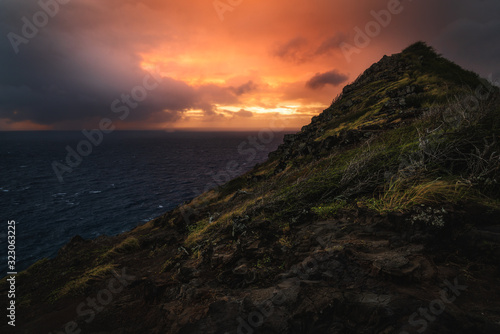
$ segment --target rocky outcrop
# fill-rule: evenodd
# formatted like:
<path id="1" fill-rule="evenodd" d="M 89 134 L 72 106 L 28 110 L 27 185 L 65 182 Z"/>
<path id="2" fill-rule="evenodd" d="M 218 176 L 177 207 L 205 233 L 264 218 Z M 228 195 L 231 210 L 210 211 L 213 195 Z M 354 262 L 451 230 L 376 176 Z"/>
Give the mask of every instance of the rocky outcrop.
<path id="1" fill-rule="evenodd" d="M 498 271 L 498 265 L 479 236 L 497 223 L 494 216 L 481 214 L 484 226 L 470 230 L 467 226 L 476 216 L 469 211 L 448 207 L 445 214 L 439 209 L 440 218 L 453 223 L 452 230 L 444 230 L 432 223 L 420 211 L 384 216 L 371 214 L 364 210 L 341 216 L 334 220 L 300 222 L 284 234 L 292 237 L 295 243 L 293 249 L 275 242 L 278 237 L 267 222 L 247 227 L 253 231 L 242 232 L 246 217 L 236 219 L 231 230 L 239 230 L 236 240 L 231 232 L 196 259 L 188 252 L 176 250 L 176 263 L 162 273 L 158 273 L 156 266 L 136 261 L 146 256 L 148 249 L 123 262 L 133 279 L 128 286 L 117 294 L 93 319 L 76 311 L 85 298 L 64 299 L 47 306 L 31 305 L 31 317 L 24 315 L 19 326 L 23 332 L 32 333 L 40 329 L 53 330 L 73 321 L 86 333 L 317 333 L 390 333 L 413 332 L 424 329 L 431 333 L 492 333 L 500 330 L 498 312 L 500 292 L 492 282 L 498 279 L 490 274 Z M 87 296 L 99 296 L 105 285 L 97 281 L 85 291 Z M 73 256 L 90 250 L 87 242 L 66 250 Z M 166 229 L 152 239 L 159 246 L 170 230 Z M 62 264 L 58 258 L 46 264 L 49 271 Z M 36 277 L 25 276 L 21 282 L 25 286 Z M 429 217 L 433 216 L 436 208 L 425 209 Z M 497 246 L 495 256 L 500 256 Z M 36 314 L 45 314 L 41 319 Z"/>

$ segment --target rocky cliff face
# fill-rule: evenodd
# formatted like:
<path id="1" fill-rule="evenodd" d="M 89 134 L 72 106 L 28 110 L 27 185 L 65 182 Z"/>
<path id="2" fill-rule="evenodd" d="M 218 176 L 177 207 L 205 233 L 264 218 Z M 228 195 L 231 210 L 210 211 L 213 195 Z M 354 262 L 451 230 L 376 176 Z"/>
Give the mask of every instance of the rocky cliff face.
<path id="1" fill-rule="evenodd" d="M 18 277 L 19 301 L 17 332 L 112 333 L 500 333 L 500 286 L 499 282 L 500 230 L 499 144 L 500 108 L 498 89 L 438 55 L 423 43 L 416 43 L 399 54 L 384 58 L 372 66 L 342 92 L 327 109 L 297 134 L 288 136 L 268 161 L 249 172 L 134 230 L 115 237 L 86 240 L 75 238 L 61 250 L 55 259 L 40 261 Z M 8 290 L 4 280 L 0 288 L 2 296 Z"/>

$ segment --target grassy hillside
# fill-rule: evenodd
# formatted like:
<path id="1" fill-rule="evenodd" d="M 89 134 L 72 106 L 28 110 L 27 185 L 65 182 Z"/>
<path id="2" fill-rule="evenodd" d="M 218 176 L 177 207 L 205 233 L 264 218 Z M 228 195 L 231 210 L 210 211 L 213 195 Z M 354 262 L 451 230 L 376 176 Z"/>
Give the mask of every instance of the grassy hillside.
<path id="1" fill-rule="evenodd" d="M 248 173 L 204 194 L 150 222 L 120 236 L 86 240 L 76 237 L 53 259 L 38 262 L 18 276 L 20 327 L 25 332 L 61 330 L 69 323 L 88 332 L 117 333 L 232 333 L 239 332 L 284 333 L 371 333 L 414 332 L 423 328 L 436 333 L 492 333 L 500 329 L 500 292 L 498 258 L 500 254 L 500 137 L 500 91 L 480 77 L 443 58 L 424 43 L 416 43 L 398 54 L 384 57 L 347 86 L 326 110 L 296 134 L 286 136 L 282 145 L 263 163 Z M 412 314 L 440 297 L 440 286 L 449 281 L 471 286 L 456 302 L 446 304 L 444 315 L 415 324 Z M 78 307 L 107 288 L 110 280 L 125 268 L 131 277 L 129 282 L 92 316 L 78 311 Z M 248 316 L 257 312 L 263 316 L 256 324 Z M 266 313 L 262 308 L 273 301 L 273 312 Z M 2 296 L 8 291 L 5 279 L 0 287 Z M 279 295 L 285 301 L 278 303 L 274 298 Z"/>
<path id="2" fill-rule="evenodd" d="M 492 209 L 499 209 L 499 183 L 500 148 L 498 144 L 500 129 L 500 110 L 498 89 L 476 75 L 439 56 L 430 47 L 418 42 L 406 49 L 400 54 L 384 58 L 366 71 L 352 84 L 346 87 L 330 106 L 299 133 L 285 137 L 285 142 L 267 163 L 215 190 L 204 195 L 182 208 L 189 217 L 188 228 L 191 233 L 186 244 L 190 246 L 212 235 L 216 236 L 219 229 L 232 225 L 234 219 L 247 216 L 256 221 L 269 220 L 275 225 L 290 224 L 304 217 L 325 219 L 333 216 L 340 211 L 367 208 L 381 213 L 407 211 L 417 205 L 467 202 L 482 205 Z"/>

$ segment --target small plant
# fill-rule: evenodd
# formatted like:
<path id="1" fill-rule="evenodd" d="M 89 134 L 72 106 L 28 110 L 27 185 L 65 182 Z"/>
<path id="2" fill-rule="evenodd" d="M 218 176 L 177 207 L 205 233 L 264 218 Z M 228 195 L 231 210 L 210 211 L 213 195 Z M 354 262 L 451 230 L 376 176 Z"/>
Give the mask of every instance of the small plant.
<path id="1" fill-rule="evenodd" d="M 331 252 L 339 252 L 344 250 L 344 246 L 342 245 L 333 245 L 335 246 L 327 247 L 325 250 L 325 251 L 330 253 Z"/>
<path id="2" fill-rule="evenodd" d="M 366 150 L 361 152 L 357 155 L 349 160 L 342 174 L 342 179 L 341 177 L 340 183 L 342 186 L 346 186 L 352 181 L 357 178 L 363 173 L 364 169 L 372 163 L 378 152 L 370 150 Z"/>
<path id="3" fill-rule="evenodd" d="M 313 207 L 311 210 L 320 217 L 324 219 L 331 217 L 337 214 L 339 210 L 340 210 L 346 207 L 347 203 L 345 200 L 340 200 L 325 206 Z"/>
<path id="4" fill-rule="evenodd" d="M 258 269 L 264 268 L 267 264 L 271 263 L 271 259 L 269 255 L 265 255 L 263 258 L 258 260 L 256 266 L 256 268 L 260 268 Z"/>
<path id="5" fill-rule="evenodd" d="M 438 227 L 442 227 L 445 225 L 444 216 L 447 212 L 444 208 L 438 209 L 434 209 L 430 207 L 424 207 L 417 212 L 419 213 L 414 214 L 408 219 L 412 225 L 418 222 L 422 222 L 428 225 Z"/>
<path id="6" fill-rule="evenodd" d="M 291 240 L 289 236 L 282 236 L 278 241 L 281 246 L 286 248 L 291 249 L 293 245 Z"/>
<path id="7" fill-rule="evenodd" d="M 216 222 L 215 222 L 211 224 L 209 222 L 209 218 L 206 218 L 188 226 L 189 235 L 185 242 L 187 246 L 190 246 L 196 243 L 210 227 L 216 225 Z"/>
<path id="8" fill-rule="evenodd" d="M 285 223 L 281 225 L 280 224 L 280 228 L 282 228 L 283 235 L 284 234 L 288 234 L 286 233 L 290 232 L 290 223 Z"/>
<path id="9" fill-rule="evenodd" d="M 202 258 L 201 253 L 199 248 L 198 248 L 194 250 L 191 255 L 191 259 L 200 260 Z"/>

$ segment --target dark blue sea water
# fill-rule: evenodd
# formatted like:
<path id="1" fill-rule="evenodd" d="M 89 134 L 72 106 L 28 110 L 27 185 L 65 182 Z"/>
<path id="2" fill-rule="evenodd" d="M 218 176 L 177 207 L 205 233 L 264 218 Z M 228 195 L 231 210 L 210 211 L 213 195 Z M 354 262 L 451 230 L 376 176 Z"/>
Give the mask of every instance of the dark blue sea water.
<path id="1" fill-rule="evenodd" d="M 101 144 L 93 148 L 91 153 L 70 173 L 63 174 L 63 183 L 59 181 L 52 167 L 52 161 L 65 162 L 67 144 L 75 150 L 78 143 L 85 138 L 81 132 L 0 132 L 0 241 L 1 245 L 0 278 L 7 272 L 7 220 L 16 220 L 16 271 L 24 269 L 41 258 L 54 256 L 61 247 L 77 234 L 85 238 L 94 238 L 100 235 L 114 235 L 131 229 L 158 216 L 215 185 L 214 176 L 223 176 L 227 171 L 228 162 L 240 164 L 242 173 L 248 171 L 257 163 L 265 161 L 269 152 L 275 150 L 282 141 L 284 132 L 258 137 L 257 133 L 229 132 L 212 133 L 206 132 L 118 131 L 105 135 Z M 248 136 L 253 136 L 257 144 L 252 146 Z"/>

